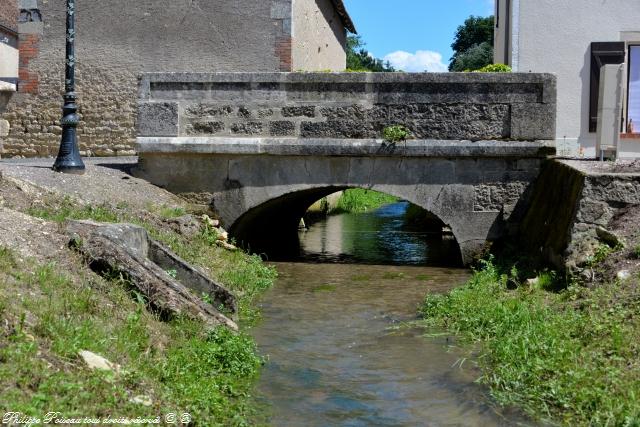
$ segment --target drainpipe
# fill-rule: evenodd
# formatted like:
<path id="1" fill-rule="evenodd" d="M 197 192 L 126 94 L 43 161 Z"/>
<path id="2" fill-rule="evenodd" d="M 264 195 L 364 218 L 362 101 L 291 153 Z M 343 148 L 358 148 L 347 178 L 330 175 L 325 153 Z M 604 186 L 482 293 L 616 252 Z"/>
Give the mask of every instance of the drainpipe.
<path id="1" fill-rule="evenodd" d="M 505 3 L 506 3 L 505 12 L 504 14 L 505 18 L 503 23 L 504 27 L 505 40 L 504 47 L 504 64 L 510 65 L 511 61 L 509 61 L 511 45 L 510 47 L 511 29 L 511 0 L 506 0 Z"/>
<path id="2" fill-rule="evenodd" d="M 512 7 L 512 28 L 511 35 L 512 33 L 512 38 L 511 42 L 512 46 L 511 53 L 512 51 L 512 63 L 511 65 L 514 72 L 519 71 L 519 41 L 520 33 L 519 35 L 520 27 L 520 0 L 513 0 Z"/>

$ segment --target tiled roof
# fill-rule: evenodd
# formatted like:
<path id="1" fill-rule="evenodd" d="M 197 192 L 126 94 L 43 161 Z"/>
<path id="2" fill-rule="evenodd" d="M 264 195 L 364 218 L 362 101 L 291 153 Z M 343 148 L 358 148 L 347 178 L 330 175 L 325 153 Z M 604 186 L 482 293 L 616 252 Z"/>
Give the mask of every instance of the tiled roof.
<path id="1" fill-rule="evenodd" d="M 351 33 L 356 34 L 357 32 L 352 20 L 348 13 L 344 4 L 343 0 L 331 0 L 338 14 L 341 18 L 343 22 L 344 27 Z"/>

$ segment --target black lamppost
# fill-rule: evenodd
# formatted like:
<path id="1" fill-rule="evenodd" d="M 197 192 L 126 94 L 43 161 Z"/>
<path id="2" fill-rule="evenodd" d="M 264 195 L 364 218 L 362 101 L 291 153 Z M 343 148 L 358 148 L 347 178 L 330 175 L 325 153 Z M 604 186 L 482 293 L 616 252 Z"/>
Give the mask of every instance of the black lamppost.
<path id="1" fill-rule="evenodd" d="M 53 170 L 58 172 L 74 174 L 83 174 L 85 171 L 85 166 L 80 155 L 77 142 L 76 129 L 79 122 L 77 111 L 75 85 L 75 0 L 67 0 L 66 27 L 66 55 L 65 88 L 63 115 L 61 122 L 63 128 L 61 142 L 57 158 L 53 166 Z"/>

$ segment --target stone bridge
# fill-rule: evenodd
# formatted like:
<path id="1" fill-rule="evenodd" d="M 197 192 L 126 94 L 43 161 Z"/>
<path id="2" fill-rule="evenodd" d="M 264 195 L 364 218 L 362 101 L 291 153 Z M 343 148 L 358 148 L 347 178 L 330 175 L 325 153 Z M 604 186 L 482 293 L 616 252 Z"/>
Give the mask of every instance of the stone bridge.
<path id="1" fill-rule="evenodd" d="M 141 80 L 138 125 L 139 176 L 177 193 L 187 194 L 212 206 L 237 240 L 250 243 L 258 236 L 278 242 L 296 235 L 299 220 L 313 202 L 336 191 L 357 187 L 384 192 L 407 200 L 438 216 L 454 233 L 466 263 L 487 243 L 516 230 L 527 202 L 527 191 L 537 176 L 542 161 L 554 152 L 556 101 L 556 77 L 546 74 L 497 74 L 463 73 L 438 74 L 372 73 L 239 73 L 205 74 L 162 73 L 144 75 Z M 380 140 L 383 128 L 392 125 L 404 125 L 413 133 L 410 140 L 393 144 Z"/>

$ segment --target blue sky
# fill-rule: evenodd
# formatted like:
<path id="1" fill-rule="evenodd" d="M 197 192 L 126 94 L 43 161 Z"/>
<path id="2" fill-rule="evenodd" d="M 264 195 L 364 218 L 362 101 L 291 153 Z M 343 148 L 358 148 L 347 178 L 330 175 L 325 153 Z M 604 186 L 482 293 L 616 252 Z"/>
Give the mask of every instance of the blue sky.
<path id="1" fill-rule="evenodd" d="M 366 43 L 367 50 L 377 57 L 387 59 L 398 68 L 407 71 L 445 71 L 452 53 L 450 46 L 456 29 L 470 15 L 487 16 L 493 14 L 494 0 L 344 0 L 346 6 L 360 35 Z"/>

